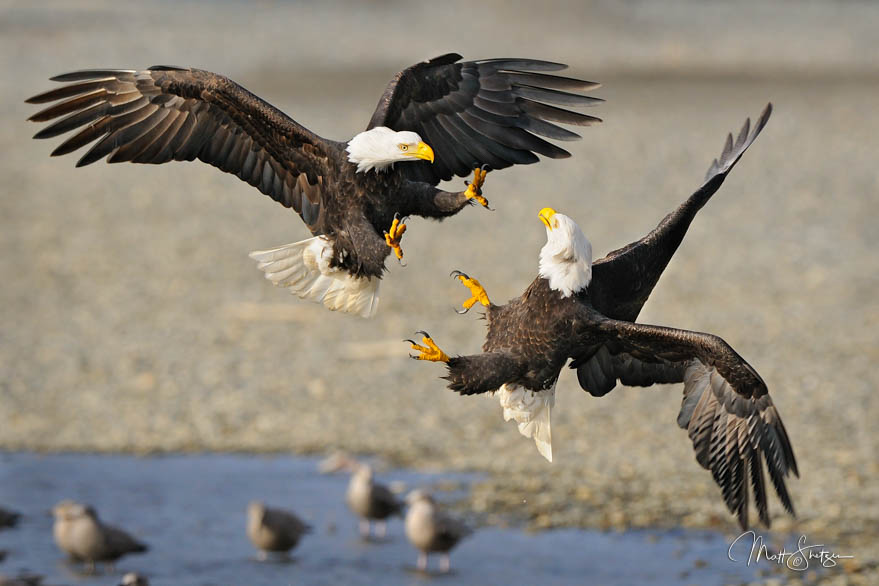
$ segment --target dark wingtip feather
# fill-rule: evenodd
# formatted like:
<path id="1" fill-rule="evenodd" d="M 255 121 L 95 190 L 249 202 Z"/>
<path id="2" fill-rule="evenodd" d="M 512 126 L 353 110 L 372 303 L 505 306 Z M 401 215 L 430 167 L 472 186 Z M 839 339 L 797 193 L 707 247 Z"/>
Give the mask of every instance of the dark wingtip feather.
<path id="1" fill-rule="evenodd" d="M 113 69 L 93 69 L 91 70 L 81 70 L 58 75 L 50 78 L 50 81 L 61 82 L 67 82 L 89 80 L 98 81 L 96 80 L 105 79 L 109 80 L 117 78 L 121 74 L 134 74 L 137 70 Z"/>
<path id="2" fill-rule="evenodd" d="M 155 65 L 148 67 L 148 70 L 153 71 L 189 71 L 191 68 L 177 66 L 165 65 Z"/>

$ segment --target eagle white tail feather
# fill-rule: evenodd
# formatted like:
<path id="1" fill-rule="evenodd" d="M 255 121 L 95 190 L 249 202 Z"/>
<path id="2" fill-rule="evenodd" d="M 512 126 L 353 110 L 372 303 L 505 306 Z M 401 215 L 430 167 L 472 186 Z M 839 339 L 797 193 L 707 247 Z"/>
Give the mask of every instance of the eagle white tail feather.
<path id="1" fill-rule="evenodd" d="M 265 276 L 277 286 L 287 288 L 298 297 L 321 303 L 330 310 L 353 313 L 365 318 L 373 317 L 377 309 L 379 300 L 378 292 L 380 280 L 375 278 L 358 278 L 341 269 L 330 267 L 330 260 L 333 254 L 331 242 L 325 237 L 319 236 L 269 250 L 251 252 L 249 256 L 258 262 L 258 268 L 265 272 Z"/>
<path id="2" fill-rule="evenodd" d="M 552 463 L 551 424 L 551 409 L 554 405 L 555 399 L 555 387 L 546 390 L 534 392 L 515 385 L 504 384 L 497 390 L 505 421 L 513 420 L 517 422 L 519 432 L 524 436 L 533 438 L 540 454 Z"/>

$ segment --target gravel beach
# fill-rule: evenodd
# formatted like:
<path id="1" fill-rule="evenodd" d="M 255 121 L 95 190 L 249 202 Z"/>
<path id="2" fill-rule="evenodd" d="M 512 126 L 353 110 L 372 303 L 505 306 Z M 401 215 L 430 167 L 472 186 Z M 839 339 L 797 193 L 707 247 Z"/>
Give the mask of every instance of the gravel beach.
<path id="1" fill-rule="evenodd" d="M 788 484 L 799 516 L 792 520 L 772 497 L 773 531 L 800 534 L 855 558 L 822 579 L 868 583 L 879 567 L 879 369 L 879 228 L 879 117 L 874 113 L 879 86 L 878 41 L 868 39 L 865 22 L 879 22 L 879 6 L 816 2 L 788 22 L 783 3 L 740 15 L 713 4 L 693 14 L 685 1 L 668 8 L 679 17 L 597 8 L 593 18 L 571 3 L 568 17 L 523 9 L 519 19 L 467 23 L 465 4 L 450 4 L 462 22 L 437 14 L 427 39 L 415 49 L 390 31 L 424 15 L 411 7 L 399 13 L 385 5 L 297 8 L 292 4 L 182 3 L 177 20 L 165 23 L 171 2 L 136 8 L 109 2 L 34 5 L 4 1 L 0 6 L 0 106 L 3 186 L 0 201 L 0 448 L 7 450 L 348 452 L 378 454 L 395 464 L 427 470 L 486 471 L 466 503 L 490 524 L 523 523 L 535 528 L 709 527 L 739 534 L 708 472 L 697 466 L 687 434 L 676 426 L 681 387 L 619 388 L 600 400 L 580 391 L 573 371 L 561 374 L 553 423 L 555 462 L 549 465 L 501 414 L 496 397 L 460 397 L 444 388 L 441 367 L 409 360 L 403 339 L 425 328 L 446 352 L 472 353 L 482 345 L 484 326 L 475 313 L 459 317 L 452 310 L 467 294 L 448 274 L 458 268 L 479 279 L 496 302 L 519 295 L 533 277 L 545 233 L 536 212 L 547 205 L 574 217 L 592 242 L 596 257 L 641 237 L 695 189 L 729 133 L 772 101 L 776 109 L 767 127 L 694 223 L 639 320 L 719 334 L 761 373 L 784 420 L 800 465 L 801 478 Z M 270 286 L 246 254 L 309 236 L 299 218 L 235 178 L 200 164 L 90 166 L 74 170 L 75 155 L 53 160 L 47 155 L 60 140 L 34 141 L 25 98 L 50 87 L 53 74 L 88 67 L 144 67 L 158 62 L 197 66 L 225 73 L 322 136 L 341 140 L 362 129 L 390 76 L 414 61 L 453 50 L 472 58 L 517 54 L 568 62 L 571 75 L 605 83 L 595 94 L 608 101 L 589 112 L 606 120 L 565 146 L 574 157 L 489 174 L 483 192 L 497 210 L 469 209 L 442 224 L 414 218 L 403 241 L 408 267 L 389 262 L 379 312 L 370 322 L 329 312 Z M 553 40 L 523 34 L 531 17 L 535 28 L 556 26 Z M 369 55 L 372 26 L 389 37 Z M 730 25 L 712 38 L 698 20 Z M 827 32 L 805 51 L 794 51 L 789 42 L 812 43 L 817 30 Z M 337 42 L 315 46 L 322 28 Z M 822 29 L 823 18 L 838 18 L 838 26 Z"/>

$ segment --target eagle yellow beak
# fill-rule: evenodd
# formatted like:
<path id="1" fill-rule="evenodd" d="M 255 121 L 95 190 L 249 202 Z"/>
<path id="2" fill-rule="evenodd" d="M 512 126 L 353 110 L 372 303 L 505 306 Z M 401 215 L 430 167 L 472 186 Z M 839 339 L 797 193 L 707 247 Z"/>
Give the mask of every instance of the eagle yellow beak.
<path id="1" fill-rule="evenodd" d="M 429 145 L 422 141 L 417 144 L 415 151 L 409 155 L 419 159 L 427 160 L 432 163 L 434 162 L 434 151 Z"/>
<path id="2" fill-rule="evenodd" d="M 540 219 L 545 225 L 548 229 L 552 230 L 551 218 L 557 213 L 552 208 L 546 207 L 541 209 L 538 215 Z"/>

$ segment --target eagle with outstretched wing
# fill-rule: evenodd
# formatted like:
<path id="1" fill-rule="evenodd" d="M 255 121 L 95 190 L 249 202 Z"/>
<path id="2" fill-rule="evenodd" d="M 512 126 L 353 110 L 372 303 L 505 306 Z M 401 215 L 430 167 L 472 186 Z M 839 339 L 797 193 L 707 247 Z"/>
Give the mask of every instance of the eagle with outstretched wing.
<path id="1" fill-rule="evenodd" d="M 366 129 L 345 143 L 322 138 L 228 78 L 198 69 L 158 66 L 143 70 L 84 70 L 51 78 L 66 85 L 27 99 L 32 104 L 56 103 L 28 118 L 36 123 L 59 119 L 36 134 L 34 138 L 50 138 L 73 132 L 51 155 L 64 155 L 94 142 L 76 165 L 83 166 L 105 158 L 109 162 L 159 163 L 199 160 L 235 175 L 300 215 L 314 237 L 251 255 L 272 282 L 303 298 L 323 303 L 328 308 L 370 317 L 375 314 L 385 258 L 393 251 L 402 260 L 401 240 L 407 215 L 442 219 L 475 202 L 489 206 L 481 190 L 487 171 L 538 161 L 537 154 L 552 158 L 568 157 L 569 153 L 540 136 L 563 141 L 580 137 L 555 123 L 586 126 L 601 120 L 559 106 L 590 106 L 602 100 L 581 94 L 600 85 L 547 73 L 566 68 L 564 64 L 528 59 L 494 59 L 460 62 L 461 55 L 448 54 L 415 65 L 397 74 L 387 87 Z M 472 174 L 474 178 L 463 192 L 448 192 L 436 188 L 439 181 Z"/>
<path id="2" fill-rule="evenodd" d="M 788 435 L 761 376 L 728 344 L 716 335 L 634 322 L 645 302 L 685 235 L 688 227 L 768 121 L 772 104 L 767 106 L 752 130 L 748 119 L 735 141 L 730 134 L 720 158 L 713 161 L 703 185 L 645 237 L 593 263 L 591 245 L 574 220 L 547 207 L 538 214 L 546 228 L 547 243 L 540 252 L 539 275 L 521 296 L 504 305 L 493 305 L 479 281 L 459 271 L 452 272 L 472 293 L 463 306 L 465 312 L 478 303 L 486 307 L 488 331 L 482 354 L 450 357 L 424 331 L 421 344 L 408 340 L 419 353 L 412 358 L 447 363 L 449 388 L 466 395 L 497 391 L 506 420 L 515 420 L 522 435 L 533 438 L 541 455 L 552 461 L 550 417 L 558 376 L 569 359 L 582 388 L 594 396 L 605 396 L 618 384 L 641 386 L 684 382 L 683 400 L 677 423 L 689 433 L 699 465 L 709 470 L 721 490 L 724 501 L 744 529 L 748 525 L 749 483 L 761 522 L 770 525 L 763 465 L 785 509 L 793 515 L 793 505 L 784 481 L 790 473 L 799 475 Z"/>

